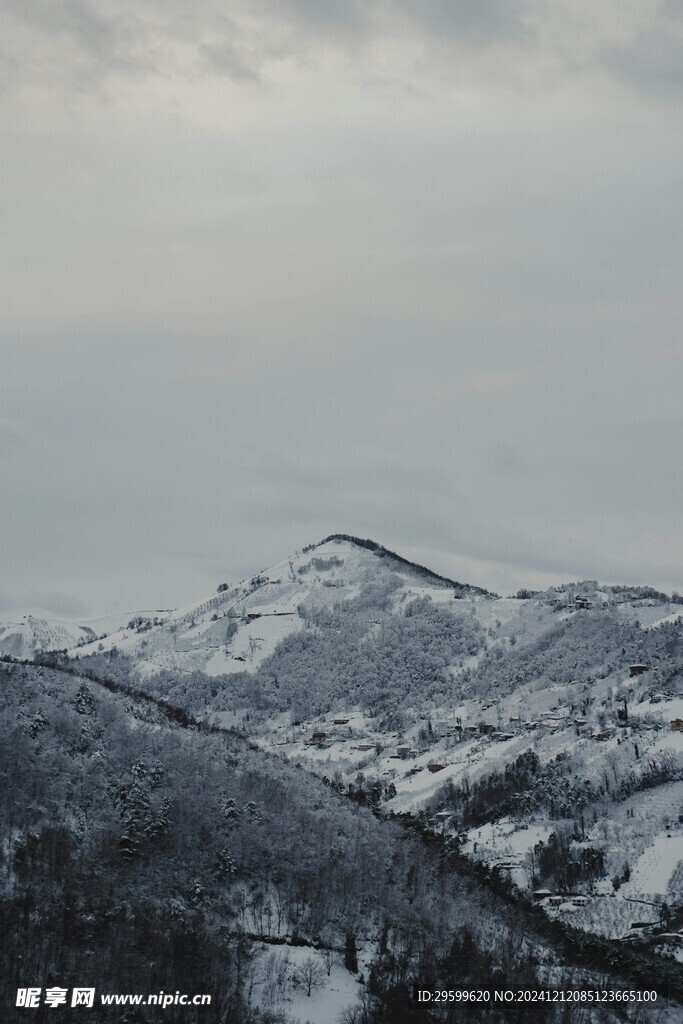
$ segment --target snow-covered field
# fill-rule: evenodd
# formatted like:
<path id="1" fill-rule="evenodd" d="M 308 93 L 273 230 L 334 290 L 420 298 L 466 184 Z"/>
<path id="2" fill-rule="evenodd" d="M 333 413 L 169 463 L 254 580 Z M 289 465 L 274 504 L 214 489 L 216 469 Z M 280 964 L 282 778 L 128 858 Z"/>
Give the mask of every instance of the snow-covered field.
<path id="1" fill-rule="evenodd" d="M 623 887 L 623 895 L 645 894 L 653 896 L 658 895 L 665 896 L 669 891 L 671 882 L 678 866 L 683 860 L 683 832 L 677 833 L 667 832 L 655 836 L 651 844 L 638 859 L 631 873 L 631 878 Z M 678 893 L 679 898 L 683 894 Z"/>
<path id="2" fill-rule="evenodd" d="M 301 627 L 301 622 L 296 611 L 281 614 L 264 612 L 263 617 L 244 624 L 228 647 L 218 647 L 203 667 L 208 676 L 215 676 L 247 670 L 253 670 L 274 651 L 277 644 L 292 632 Z"/>
<path id="3" fill-rule="evenodd" d="M 253 969 L 252 1002 L 263 1009 L 283 1009 L 293 1024 L 338 1024 L 339 1016 L 343 1009 L 356 1003 L 363 987 L 355 976 L 346 971 L 339 953 L 328 953 L 308 947 L 256 943 L 257 957 Z M 307 982 L 311 982 L 311 992 L 307 994 Z"/>
<path id="4" fill-rule="evenodd" d="M 462 847 L 462 851 L 474 859 L 501 866 L 508 871 L 510 879 L 521 889 L 528 889 L 531 876 L 527 860 L 527 856 L 539 842 L 546 842 L 553 828 L 552 823 L 521 823 L 504 818 L 469 831 L 467 841 Z"/>

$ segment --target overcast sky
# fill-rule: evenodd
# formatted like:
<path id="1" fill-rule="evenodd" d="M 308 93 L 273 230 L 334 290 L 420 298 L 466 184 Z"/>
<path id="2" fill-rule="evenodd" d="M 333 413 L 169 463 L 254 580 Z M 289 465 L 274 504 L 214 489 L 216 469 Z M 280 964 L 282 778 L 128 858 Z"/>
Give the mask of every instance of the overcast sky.
<path id="1" fill-rule="evenodd" d="M 0 614 L 27 608 L 68 616 L 190 603 L 336 530 L 368 536 L 441 572 L 500 591 L 587 578 L 683 590 L 683 343 L 681 317 L 683 301 L 683 3 L 673 0 L 248 0 L 0 0 Z"/>

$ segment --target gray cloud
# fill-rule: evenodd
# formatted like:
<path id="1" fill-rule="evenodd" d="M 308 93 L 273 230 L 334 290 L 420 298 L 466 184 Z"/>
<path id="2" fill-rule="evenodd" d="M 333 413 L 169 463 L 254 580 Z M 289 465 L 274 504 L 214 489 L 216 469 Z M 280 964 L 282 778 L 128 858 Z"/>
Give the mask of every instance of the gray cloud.
<path id="1" fill-rule="evenodd" d="M 144 56 L 150 41 L 140 20 L 129 12 L 125 13 L 106 3 L 86 3 L 81 0 L 70 0 L 57 4 L 44 0 L 5 0 L 5 17 L 14 19 L 17 26 L 42 41 L 42 47 L 34 48 L 25 36 L 19 35 L 20 43 L 29 42 L 25 49 L 20 45 L 8 56 L 5 48 L 5 59 L 21 78 L 31 80 L 45 76 L 51 78 L 56 75 L 82 88 L 87 82 L 117 73 L 128 74 L 151 69 L 150 55 Z M 71 66 L 59 67 L 59 55 L 69 54 Z M 6 49 L 13 35 L 9 32 L 4 35 Z"/>
<path id="2" fill-rule="evenodd" d="M 414 88 L 417 73 L 430 59 L 440 69 L 441 87 L 448 78 L 457 90 L 473 79 L 523 90 L 527 85 L 602 69 L 635 87 L 656 93 L 679 90 L 681 36 L 673 34 L 678 12 L 665 2 L 656 7 L 605 2 L 595 23 L 567 0 L 548 5 L 536 0 L 424 0 L 419 4 L 398 0 L 369 4 L 353 0 L 272 0 L 220 2 L 216 0 L 95 0 L 4 0 L 7 26 L 0 52 L 1 81 L 88 89 L 95 83 L 140 76 L 163 81 L 193 80 L 209 71 L 243 85 L 262 84 L 280 63 L 292 59 L 317 64 L 334 52 L 369 83 L 402 79 Z M 494 59 L 479 66 L 480 56 L 493 47 Z M 402 56 L 391 71 L 392 49 Z"/>
<path id="3" fill-rule="evenodd" d="M 676 106 L 606 77 L 605 53 L 623 53 L 674 15 L 638 0 L 524 6 L 444 4 L 219 4 L 213 0 L 130 0 L 53 4 L 14 0 L 2 44 L 33 87 L 7 90 L 0 112 L 3 174 L 0 258 L 0 453 L 6 485 L 0 488 L 0 561 L 4 591 L 71 594 L 100 611 L 183 604 L 337 530 L 370 536 L 452 575 L 504 592 L 579 575 L 683 589 L 683 479 L 678 471 L 681 429 L 680 248 L 674 226 L 680 222 L 683 145 Z"/>
<path id="4" fill-rule="evenodd" d="M 479 0 L 475 4 L 464 0 L 423 0 L 418 5 L 408 0 L 397 0 L 394 8 L 408 15 L 413 24 L 419 24 L 437 36 L 446 36 L 468 44 L 487 45 L 502 40 L 518 39 L 527 35 L 531 27 L 526 3 L 509 0 Z"/>
<path id="5" fill-rule="evenodd" d="M 85 617 L 89 612 L 89 607 L 82 601 L 72 595 L 56 591 L 27 590 L 10 594 L 0 591 L 0 614 L 22 613 L 27 610 L 37 613 L 58 618 L 74 619 L 80 616 Z"/>
<path id="6" fill-rule="evenodd" d="M 0 416 L 0 456 L 13 454 L 24 449 L 27 444 L 25 433 L 18 424 Z"/>
<path id="7" fill-rule="evenodd" d="M 23 602 L 25 606 L 45 611 L 57 617 L 74 618 L 87 615 L 89 611 L 88 605 L 75 596 L 57 591 L 40 591 L 35 590 L 26 592 Z"/>
<path id="8" fill-rule="evenodd" d="M 678 33 L 662 27 L 641 34 L 632 44 L 622 49 L 610 49 L 605 56 L 605 64 L 616 75 L 630 85 L 652 96 L 679 97 L 683 88 L 683 33 L 679 29 Z"/>
<path id="9" fill-rule="evenodd" d="M 248 85 L 258 85 L 262 82 L 261 67 L 262 61 L 246 48 L 224 39 L 216 43 L 199 45 L 199 54 L 206 68 L 222 75 L 226 75 L 234 81 Z"/>
<path id="10" fill-rule="evenodd" d="M 280 2 L 262 4 L 262 10 L 266 10 L 271 17 L 279 11 L 287 12 L 300 22 L 327 31 L 345 30 L 360 34 L 366 32 L 372 20 L 371 6 L 358 0 L 287 0 Z"/>

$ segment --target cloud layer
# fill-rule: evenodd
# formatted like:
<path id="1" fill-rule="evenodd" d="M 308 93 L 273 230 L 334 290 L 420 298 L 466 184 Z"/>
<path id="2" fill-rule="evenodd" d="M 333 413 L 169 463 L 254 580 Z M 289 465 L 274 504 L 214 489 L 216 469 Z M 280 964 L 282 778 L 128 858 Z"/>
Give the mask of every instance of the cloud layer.
<path id="1" fill-rule="evenodd" d="M 0 467 L 0 562 L 10 605 L 22 594 L 71 594 L 97 611 L 183 603 L 336 530 L 367 535 L 461 578 L 502 591 L 585 576 L 683 589 L 681 437 L 681 182 L 683 148 L 678 96 L 681 5 L 640 0 L 594 3 L 345 2 L 172 0 L 5 0 L 0 50 L 0 129 L 3 152 L 0 269 Z"/>
<path id="2" fill-rule="evenodd" d="M 569 74 L 597 67 L 639 88 L 663 94 L 680 91 L 683 19 L 679 0 L 606 0 L 597 10 L 593 3 L 556 0 L 550 4 L 534 0 L 424 0 L 420 4 L 391 0 L 370 4 L 349 0 L 258 0 L 257 4 L 240 0 L 109 0 L 4 0 L 5 26 L 0 56 L 4 85 L 27 83 L 88 90 L 109 79 L 156 78 L 196 80 L 203 75 L 225 76 L 242 85 L 257 85 L 282 63 L 293 60 L 314 66 L 337 54 L 358 73 L 409 78 L 420 65 L 457 63 L 451 78 L 461 83 L 497 67 L 521 83 L 538 75 Z"/>

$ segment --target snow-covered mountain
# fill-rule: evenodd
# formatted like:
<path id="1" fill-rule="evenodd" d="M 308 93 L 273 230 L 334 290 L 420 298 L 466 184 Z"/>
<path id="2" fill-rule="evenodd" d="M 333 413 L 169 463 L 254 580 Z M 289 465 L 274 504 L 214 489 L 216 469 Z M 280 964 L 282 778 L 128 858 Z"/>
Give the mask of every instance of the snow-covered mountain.
<path id="1" fill-rule="evenodd" d="M 366 586 L 380 587 L 393 582 L 397 601 L 408 595 L 424 597 L 449 606 L 466 597 L 487 600 L 493 596 L 481 588 L 453 581 L 411 562 L 373 542 L 337 534 L 236 585 L 223 587 L 205 600 L 157 618 L 142 613 L 133 617 L 125 627 L 69 653 L 83 657 L 114 649 L 133 658 L 144 676 L 163 669 L 185 671 L 200 670 L 211 676 L 256 670 L 284 638 L 304 627 L 299 608 L 322 610 L 359 596 Z"/>
<path id="2" fill-rule="evenodd" d="M 522 889 L 550 887 L 549 915 L 570 914 L 579 927 L 615 938 L 628 932 L 635 900 L 641 900 L 638 919 L 652 922 L 652 943 L 671 907 L 683 909 L 683 612 L 681 601 L 646 587 L 601 586 L 592 580 L 504 598 L 440 576 L 371 542 L 336 534 L 235 586 L 222 585 L 206 600 L 174 612 L 133 614 L 122 628 L 83 644 L 79 636 L 68 654 L 88 671 L 144 688 L 149 693 L 223 726 L 239 725 L 256 743 L 327 779 L 346 794 L 390 813 L 415 815 L 454 838 L 471 858 L 499 867 Z M 557 898 L 572 893 L 580 903 Z"/>

